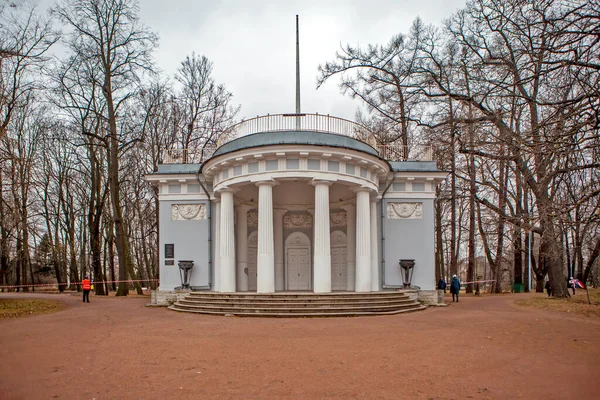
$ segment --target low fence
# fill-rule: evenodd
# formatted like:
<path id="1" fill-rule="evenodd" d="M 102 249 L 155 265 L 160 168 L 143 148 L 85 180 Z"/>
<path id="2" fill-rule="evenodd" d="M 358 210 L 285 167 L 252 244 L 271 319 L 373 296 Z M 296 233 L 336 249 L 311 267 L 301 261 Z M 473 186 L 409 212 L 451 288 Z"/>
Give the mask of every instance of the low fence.
<path id="1" fill-rule="evenodd" d="M 227 129 L 220 137 L 217 146 L 208 146 L 196 149 L 163 149 L 162 164 L 171 164 L 201 163 L 210 158 L 219 146 L 237 138 L 257 133 L 288 131 L 305 131 L 329 133 L 351 137 L 368 144 L 376 149 L 380 157 L 389 161 L 433 161 L 433 146 L 413 145 L 407 146 L 400 144 L 378 144 L 373 134 L 363 125 L 341 118 L 319 114 L 276 114 L 274 115 L 259 116 L 241 122 Z"/>

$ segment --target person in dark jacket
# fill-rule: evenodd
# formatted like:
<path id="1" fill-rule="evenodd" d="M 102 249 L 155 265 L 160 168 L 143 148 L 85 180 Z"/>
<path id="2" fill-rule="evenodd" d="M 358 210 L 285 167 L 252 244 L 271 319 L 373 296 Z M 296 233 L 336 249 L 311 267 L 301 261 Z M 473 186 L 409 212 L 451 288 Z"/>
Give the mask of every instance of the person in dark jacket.
<path id="1" fill-rule="evenodd" d="M 547 292 L 548 297 L 550 297 L 552 293 L 552 289 L 550 281 L 548 280 L 545 285 L 545 288 Z"/>
<path id="2" fill-rule="evenodd" d="M 453 275 L 451 282 L 451 286 L 450 290 L 452 294 L 453 301 L 453 303 L 456 297 L 456 302 L 460 301 L 459 300 L 460 282 L 460 281 L 456 275 Z"/>
<path id="3" fill-rule="evenodd" d="M 446 282 L 443 277 L 439 279 L 438 286 L 438 290 L 444 290 L 444 293 L 446 293 L 446 289 L 447 285 Z"/>

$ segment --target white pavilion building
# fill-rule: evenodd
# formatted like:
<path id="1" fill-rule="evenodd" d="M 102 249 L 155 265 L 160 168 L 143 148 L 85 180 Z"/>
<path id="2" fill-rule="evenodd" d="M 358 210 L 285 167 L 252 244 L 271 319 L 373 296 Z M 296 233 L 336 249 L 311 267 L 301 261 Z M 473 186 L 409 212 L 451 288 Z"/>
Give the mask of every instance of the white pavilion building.
<path id="1" fill-rule="evenodd" d="M 408 148 L 391 145 L 375 148 L 357 139 L 365 128 L 347 120 L 316 114 L 290 114 L 259 117 L 240 123 L 229 132 L 227 141 L 216 149 L 206 149 L 200 154 L 168 153 L 156 172 L 147 176 L 148 180 L 159 188 L 160 284 L 152 300 L 157 304 L 165 303 L 183 288 L 190 291 L 275 293 L 282 292 L 330 293 L 335 292 L 374 292 L 399 289 L 408 286 L 398 260 L 414 260 L 410 286 L 419 290 L 421 298 L 435 298 L 434 237 L 434 206 L 436 185 L 448 174 L 437 170 L 430 147 Z M 180 261 L 189 261 L 187 277 Z"/>

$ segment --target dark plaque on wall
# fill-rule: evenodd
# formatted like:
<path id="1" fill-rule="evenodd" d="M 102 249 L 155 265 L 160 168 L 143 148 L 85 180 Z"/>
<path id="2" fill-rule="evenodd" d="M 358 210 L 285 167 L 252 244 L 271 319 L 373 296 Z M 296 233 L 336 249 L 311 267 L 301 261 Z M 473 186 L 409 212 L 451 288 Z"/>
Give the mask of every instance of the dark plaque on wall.
<path id="1" fill-rule="evenodd" d="M 173 259 L 174 257 L 174 244 L 165 244 L 165 259 Z"/>
<path id="2" fill-rule="evenodd" d="M 165 260 L 165 265 L 168 266 L 173 266 L 174 264 L 174 260 Z"/>

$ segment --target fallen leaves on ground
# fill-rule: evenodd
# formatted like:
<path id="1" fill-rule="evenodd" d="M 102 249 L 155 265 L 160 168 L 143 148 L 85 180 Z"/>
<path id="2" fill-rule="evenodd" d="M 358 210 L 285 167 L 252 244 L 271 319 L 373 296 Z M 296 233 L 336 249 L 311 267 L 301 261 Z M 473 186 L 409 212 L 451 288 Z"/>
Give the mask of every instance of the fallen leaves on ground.
<path id="1" fill-rule="evenodd" d="M 585 290 L 577 290 L 576 295 L 569 298 L 558 298 L 543 296 L 530 297 L 530 298 L 517 300 L 516 304 L 525 307 L 543 309 L 553 311 L 558 311 L 584 315 L 591 317 L 600 317 L 600 289 L 589 288 L 589 293 L 592 304 L 588 304 L 588 298 Z"/>
<path id="2" fill-rule="evenodd" d="M 0 319 L 7 318 L 16 318 L 24 316 L 43 314 L 51 313 L 59 311 L 67 307 L 59 301 L 54 300 L 34 299 L 0 299 Z"/>

